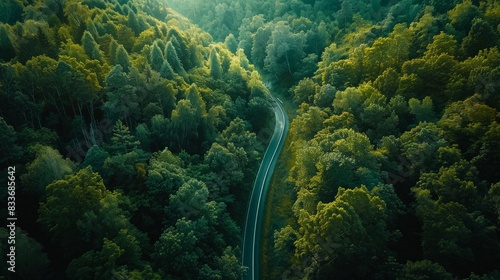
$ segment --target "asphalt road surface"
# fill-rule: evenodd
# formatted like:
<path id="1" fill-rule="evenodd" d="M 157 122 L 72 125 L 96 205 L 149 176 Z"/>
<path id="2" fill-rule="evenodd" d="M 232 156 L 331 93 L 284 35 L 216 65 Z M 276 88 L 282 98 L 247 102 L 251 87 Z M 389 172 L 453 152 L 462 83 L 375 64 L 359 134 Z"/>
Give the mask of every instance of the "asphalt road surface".
<path id="1" fill-rule="evenodd" d="M 264 155 L 255 180 L 248 208 L 242 248 L 242 265 L 248 268 L 246 275 L 241 278 L 244 280 L 254 280 L 259 279 L 260 253 L 263 216 L 268 187 L 279 155 L 284 143 L 289 124 L 288 118 L 282 106 L 282 101 L 272 96 L 273 108 L 276 120 L 274 132 Z"/>

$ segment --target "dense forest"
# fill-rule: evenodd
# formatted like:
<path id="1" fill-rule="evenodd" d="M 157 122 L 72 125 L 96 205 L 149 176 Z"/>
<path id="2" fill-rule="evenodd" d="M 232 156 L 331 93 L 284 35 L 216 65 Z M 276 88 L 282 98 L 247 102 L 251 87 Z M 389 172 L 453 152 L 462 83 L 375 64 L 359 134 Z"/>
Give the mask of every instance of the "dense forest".
<path id="1" fill-rule="evenodd" d="M 8 167 L 15 167 L 16 199 L 16 279 L 239 279 L 244 270 L 239 261 L 242 223 L 245 214 L 244 210 L 268 135 L 262 133 L 274 120 L 268 102 L 268 91 L 243 52 L 233 52 L 159 1 L 72 0 L 64 1 L 24 1 L 10 0 L 0 2 L 0 96 L 1 169 L 7 174 Z M 7 228 L 1 227 L 1 276 L 7 273 Z M 1 217 L 5 222 L 7 215 L 6 202 L 2 207 Z M 2 192 L 2 201 L 7 201 L 7 192 Z M 6 175 L 2 177 L 2 185 L 7 186 Z"/>
<path id="2" fill-rule="evenodd" d="M 236 0 L 1 0 L 0 7 L 0 127 L 0 182 L 7 187 L 11 170 L 15 166 L 16 279 L 240 279 L 247 269 L 240 264 L 240 249 L 247 202 L 274 121 L 267 86 L 285 102 L 291 119 L 290 132 L 271 188 L 261 279 L 500 279 L 500 1 L 494 0 L 335 0 L 250 1 Z M 9 228 L 1 227 L 0 279 L 9 279 L 8 269 Z M 1 220 L 8 220 L 8 191 L 1 191 Z"/>
<path id="3" fill-rule="evenodd" d="M 500 162 L 499 65 L 500 1 L 352 1 L 190 1 L 186 6 L 180 1 L 170 1 L 172 6 L 211 33 L 214 38 L 224 42 L 230 50 L 242 49 L 250 60 L 293 104 L 290 109 L 296 117 L 292 122 L 286 152 L 282 159 L 283 180 L 276 180 L 274 188 L 280 189 L 270 206 L 269 243 L 263 279 L 500 279 L 500 176 Z"/>

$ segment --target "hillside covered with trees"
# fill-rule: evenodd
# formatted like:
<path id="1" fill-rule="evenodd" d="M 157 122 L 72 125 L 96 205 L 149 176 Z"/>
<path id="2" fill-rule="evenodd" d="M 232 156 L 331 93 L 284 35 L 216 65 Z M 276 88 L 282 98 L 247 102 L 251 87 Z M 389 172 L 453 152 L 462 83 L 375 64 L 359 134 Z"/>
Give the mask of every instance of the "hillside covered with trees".
<path id="1" fill-rule="evenodd" d="M 1 170 L 6 174 L 9 166 L 15 167 L 17 232 L 16 237 L 17 279 L 239 279 L 244 270 L 239 261 L 242 222 L 245 214 L 245 207 L 267 138 L 260 132 L 273 122 L 273 114 L 268 105 L 267 92 L 260 77 L 243 52 L 233 52 L 159 1 L 76 0 L 58 1 L 25 1 L 9 0 L 0 2 L 0 104 Z M 7 228 L 1 230 L 1 276 L 7 272 Z M 8 211 L 2 202 L 1 218 L 5 221 Z M 7 193 L 2 191 L 1 200 L 7 202 Z M 7 185 L 6 175 L 1 178 L 2 184 Z"/>
<path id="2" fill-rule="evenodd" d="M 17 277 L 21 279 L 239 279 L 246 272 L 240 261 L 241 236 L 248 198 L 273 122 L 266 84 L 287 103 L 292 122 L 268 205 L 261 279 L 500 279 L 500 2 L 495 0 L 335 0 L 250 1 L 236 0 L 83 0 L 5 0 L 0 2 L 0 168 L 5 175 L 11 165 L 16 167 L 16 233 Z M 1 219 L 7 219 L 7 192 L 1 192 Z M 2 253 L 7 251 L 7 228 L 0 229 Z M 7 271 L 7 255 L 0 255 L 0 270 Z M 1 183 L 7 185 L 8 175 L 0 176 Z"/>
<path id="3" fill-rule="evenodd" d="M 264 279 L 497 279 L 500 275 L 500 210 L 499 176 L 500 162 L 499 65 L 500 2 L 496 1 L 377 1 L 191 1 L 189 6 L 173 0 L 171 5 L 234 50 L 241 48 L 256 66 L 293 104 L 296 117 L 292 122 L 286 152 L 282 160 L 283 178 L 275 180 L 275 198 L 268 206 L 270 213 Z"/>

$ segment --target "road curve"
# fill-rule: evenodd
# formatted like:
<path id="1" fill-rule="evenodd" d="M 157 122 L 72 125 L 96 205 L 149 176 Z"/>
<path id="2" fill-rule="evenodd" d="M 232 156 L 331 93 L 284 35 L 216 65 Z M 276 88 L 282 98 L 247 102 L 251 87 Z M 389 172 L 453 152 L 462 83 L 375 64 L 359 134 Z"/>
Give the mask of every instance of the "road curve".
<path id="1" fill-rule="evenodd" d="M 273 135 L 270 141 L 263 158 L 256 177 L 248 207 L 242 248 L 242 265 L 248 268 L 246 275 L 241 278 L 244 280 L 254 280 L 259 279 L 260 253 L 261 237 L 264 208 L 269 184 L 278 157 L 283 146 L 289 125 L 288 118 L 280 102 L 275 97 L 271 95 L 274 113 L 276 121 Z"/>

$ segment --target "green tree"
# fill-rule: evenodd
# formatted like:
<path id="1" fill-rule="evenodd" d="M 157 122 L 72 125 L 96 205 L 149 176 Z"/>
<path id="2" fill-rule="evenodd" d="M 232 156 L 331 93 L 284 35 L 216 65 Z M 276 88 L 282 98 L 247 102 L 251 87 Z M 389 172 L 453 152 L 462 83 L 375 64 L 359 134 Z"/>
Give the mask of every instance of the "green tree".
<path id="1" fill-rule="evenodd" d="M 111 42 L 109 43 L 108 54 L 109 59 L 110 63 L 114 65 L 117 64 L 115 60 L 117 56 L 117 53 L 119 45 L 117 41 L 115 39 L 111 38 Z"/>
<path id="2" fill-rule="evenodd" d="M 178 102 L 176 108 L 172 112 L 170 124 L 169 129 L 170 133 L 169 138 L 172 144 L 172 148 L 179 150 L 182 148 L 187 149 L 195 149 L 192 145 L 194 140 L 199 136 L 200 117 L 201 112 L 196 109 L 189 100 L 183 99 Z"/>
<path id="3" fill-rule="evenodd" d="M 136 128 L 135 137 L 138 139 L 139 143 L 140 141 L 141 149 L 145 151 L 150 151 L 151 142 L 152 142 L 151 136 L 151 132 L 146 124 L 140 123 Z"/>
<path id="4" fill-rule="evenodd" d="M 175 194 L 170 195 L 169 204 L 167 211 L 170 219 L 177 220 L 183 218 L 189 220 L 196 220 L 206 214 L 207 201 L 209 193 L 208 189 L 204 183 L 194 179 L 190 179 L 179 188 Z"/>
<path id="5" fill-rule="evenodd" d="M 24 186 L 23 191 L 41 196 L 44 192 L 45 187 L 55 180 L 63 179 L 65 175 L 73 173 L 74 165 L 69 159 L 64 159 L 57 150 L 46 146 L 40 146 L 35 159 L 31 163 L 27 165 L 27 173 L 21 177 Z"/>
<path id="6" fill-rule="evenodd" d="M 217 51 L 216 52 L 215 48 L 212 48 L 210 52 L 210 72 L 211 76 L 215 79 L 220 79 L 222 76 L 222 69 L 218 58 Z"/>
<path id="7" fill-rule="evenodd" d="M 124 45 L 118 45 L 114 59 L 115 66 L 116 65 L 121 65 L 123 69 L 124 72 L 127 73 L 130 71 L 131 64 L 128 53 L 124 47 L 122 46 Z"/>
<path id="8" fill-rule="evenodd" d="M 363 61 L 363 65 L 366 69 L 364 73 L 368 73 L 369 77 L 373 79 L 377 78 L 381 74 L 388 68 L 400 69 L 401 65 L 408 59 L 409 54 L 410 40 L 411 32 L 402 25 L 396 25 L 389 37 L 383 38 L 379 38 L 374 42 L 372 46 L 365 49 L 365 57 Z M 385 56 L 387 53 L 391 53 L 390 57 Z"/>
<path id="9" fill-rule="evenodd" d="M 112 154 L 125 154 L 132 151 L 137 150 L 140 143 L 135 137 L 135 136 L 131 134 L 127 126 L 124 125 L 121 120 L 118 120 L 115 125 L 113 131 L 113 136 L 111 137 L 111 141 L 110 150 Z"/>
<path id="10" fill-rule="evenodd" d="M 91 166 L 92 170 L 101 174 L 102 174 L 104 164 L 106 159 L 110 156 L 108 152 L 102 149 L 97 145 L 93 145 L 87 152 L 85 156 L 85 158 L 82 164 L 84 166 Z"/>
<path id="11" fill-rule="evenodd" d="M 410 99 L 408 103 L 409 104 L 410 112 L 416 117 L 417 121 L 422 122 L 435 122 L 436 120 L 437 119 L 433 109 L 432 99 L 428 96 L 421 101 L 417 99 L 413 98 Z"/>
<path id="12" fill-rule="evenodd" d="M 331 84 L 327 84 L 322 86 L 321 86 L 320 90 L 315 93 L 314 98 L 314 105 L 318 106 L 319 107 L 326 108 L 331 107 L 333 101 L 335 97 L 336 92 L 337 92 L 336 88 L 330 85 Z"/>
<path id="13" fill-rule="evenodd" d="M 163 60 L 161 67 L 159 72 L 161 77 L 167 79 L 172 79 L 176 76 L 175 75 L 174 71 L 170 65 L 167 60 Z"/>
<path id="14" fill-rule="evenodd" d="M 6 0 L 8 1 L 3 1 L 0 5 L 0 17 L 4 23 L 10 24 L 14 24 L 19 21 L 22 21 L 23 6 L 18 1 L 12 0 Z"/>
<path id="15" fill-rule="evenodd" d="M 206 115 L 206 104 L 203 98 L 196 85 L 197 84 L 191 84 L 191 85 L 187 90 L 185 94 L 186 100 L 190 101 L 191 104 L 196 112 L 196 114 L 197 118 L 201 118 L 201 117 Z"/>
<path id="16" fill-rule="evenodd" d="M 245 268 L 241 266 L 239 261 L 235 253 L 235 250 L 229 246 L 224 249 L 223 255 L 218 259 L 218 267 L 221 275 L 221 279 L 235 280 L 240 279 L 246 270 Z"/>
<path id="17" fill-rule="evenodd" d="M 238 48 L 238 42 L 232 33 L 229 33 L 231 34 L 227 35 L 224 41 L 224 42 L 226 46 L 231 52 L 235 53 Z"/>
<path id="18" fill-rule="evenodd" d="M 95 40 L 93 36 L 89 31 L 85 31 L 83 34 L 82 39 L 81 38 L 83 48 L 85 52 L 90 59 L 101 60 L 101 55 L 99 50 L 99 46 Z"/>
<path id="19" fill-rule="evenodd" d="M 480 15 L 479 9 L 473 4 L 471 0 L 466 0 L 461 3 L 457 4 L 454 8 L 448 11 L 448 16 L 450 19 L 452 26 L 457 30 L 463 34 L 467 34 L 472 26 L 473 19 Z"/>
<path id="20" fill-rule="evenodd" d="M 417 216 L 423 221 L 422 232 L 422 245 L 425 258 L 436 261 L 441 264 L 446 268 L 455 268 L 454 271 L 461 271 L 460 267 L 467 267 L 467 263 L 474 260 L 474 253 L 468 245 L 472 237 L 472 231 L 467 226 L 468 215 L 467 210 L 463 205 L 457 202 L 452 202 L 442 203 L 431 201 L 429 190 L 417 190 L 416 193 L 418 205 Z"/>
<path id="21" fill-rule="evenodd" d="M 266 48 L 266 56 L 264 60 L 264 67 L 268 72 L 273 74 L 278 78 L 284 75 L 292 75 L 299 68 L 299 64 L 305 55 L 303 50 L 305 43 L 305 33 L 302 32 L 298 33 L 293 33 L 288 25 L 283 21 L 279 21 L 275 25 Z"/>
<path id="22" fill-rule="evenodd" d="M 300 139 L 307 140 L 311 140 L 317 132 L 323 128 L 323 121 L 327 118 L 327 114 L 319 108 L 302 103 L 298 111 L 298 117 L 293 120 L 290 126 L 290 138 L 296 141 Z"/>
<path id="23" fill-rule="evenodd" d="M 177 53 L 176 49 L 173 45 L 171 41 L 169 41 L 166 46 L 165 53 L 165 57 L 169 64 L 170 64 L 172 68 L 175 72 L 183 77 L 186 77 L 186 73 L 182 63 Z"/>
<path id="24" fill-rule="evenodd" d="M 487 132 L 491 123 L 498 120 L 498 116 L 496 110 L 484 104 L 478 100 L 477 95 L 475 95 L 463 101 L 459 101 L 452 103 L 446 108 L 442 117 L 438 122 L 439 127 L 444 129 L 447 140 L 453 143 L 457 143 L 461 149 L 463 153 L 470 154 L 478 154 L 478 148 L 481 146 L 479 142 L 481 137 Z"/>
<path id="25" fill-rule="evenodd" d="M 160 72 L 161 69 L 163 64 L 164 59 L 162 51 L 158 45 L 158 41 L 155 41 L 151 49 L 150 56 L 149 54 L 149 59 L 152 69 L 158 72 Z"/>
<path id="26" fill-rule="evenodd" d="M 231 122 L 227 128 L 220 134 L 220 138 L 217 139 L 217 142 L 223 146 L 228 147 L 232 144 L 237 148 L 242 148 L 250 160 L 255 163 L 259 153 L 256 151 L 262 148 L 261 147 L 257 140 L 257 135 L 253 132 L 249 131 L 248 127 L 248 123 L 239 117 L 238 117 L 231 121 Z"/>
<path id="27" fill-rule="evenodd" d="M 302 80 L 301 80 L 295 88 L 293 92 L 294 94 L 294 101 L 298 104 L 300 104 L 304 102 L 311 103 L 315 95 L 319 90 L 319 86 L 311 79 L 310 78 L 306 78 Z"/>
<path id="28" fill-rule="evenodd" d="M 338 12 L 338 18 L 340 26 L 345 28 L 346 27 L 351 23 L 353 15 L 354 15 L 353 9 L 353 5 L 352 0 L 343 0 L 341 4 L 341 8 Z"/>
<path id="29" fill-rule="evenodd" d="M 395 69 L 391 67 L 387 69 L 380 75 L 374 80 L 373 85 L 380 93 L 389 98 L 394 97 L 398 88 L 399 82 L 399 78 L 400 78 L 399 74 Z"/>
<path id="30" fill-rule="evenodd" d="M 308 275 L 314 275 L 319 279 L 325 279 L 329 277 L 347 278 L 368 277 L 377 261 L 375 257 L 368 261 L 364 256 L 368 255 L 383 258 L 385 246 L 388 236 L 386 229 L 386 221 L 387 215 L 384 202 L 378 196 L 371 196 L 368 190 L 364 187 L 352 189 L 340 189 L 334 201 L 326 204 L 320 202 L 317 206 L 316 213 L 312 214 L 301 212 L 298 219 L 299 227 L 299 236 L 295 244 L 296 248 L 295 256 L 305 267 L 300 268 Z"/>
<path id="31" fill-rule="evenodd" d="M 264 69 L 265 64 L 264 63 L 266 56 L 266 48 L 268 44 L 271 35 L 272 29 L 269 25 L 258 28 L 254 35 L 253 40 L 253 44 L 251 50 L 251 57 L 254 64 L 262 69 Z"/>
<path id="32" fill-rule="evenodd" d="M 443 32 L 433 37 L 433 42 L 427 45 L 426 49 L 425 56 L 438 56 L 441 54 L 445 53 L 451 56 L 457 56 L 457 42 L 452 35 L 449 35 Z"/>
<path id="33" fill-rule="evenodd" d="M 89 251 L 77 258 L 72 260 L 67 269 L 67 275 L 72 279 L 95 279 L 99 278 L 106 279 L 111 279 L 115 276 L 114 272 L 118 267 L 117 263 L 119 258 L 124 254 L 124 250 L 119 247 L 116 243 L 105 238 L 102 247 L 100 251 Z"/>
<path id="34" fill-rule="evenodd" d="M 497 42 L 498 36 L 488 22 L 479 18 L 475 18 L 472 22 L 472 26 L 467 36 L 463 39 L 461 48 L 463 53 L 468 57 L 472 57 L 478 54 L 479 51 L 488 48 L 492 47 L 497 46 Z"/>
<path id="35" fill-rule="evenodd" d="M 134 230 L 128 220 L 127 213 L 119 207 L 125 203 L 124 199 L 118 192 L 111 192 L 107 190 L 99 174 L 92 172 L 89 166 L 72 175 L 68 175 L 64 179 L 55 181 L 46 187 L 47 199 L 40 204 L 38 222 L 46 228 L 50 234 L 54 243 L 62 248 L 66 257 L 71 258 L 79 256 L 89 250 L 94 250 L 100 248 L 104 237 L 113 238 L 123 229 Z"/>
<path id="36" fill-rule="evenodd" d="M 165 230 L 158 241 L 155 244 L 155 250 L 153 257 L 158 266 L 162 268 L 166 273 L 175 275 L 189 279 L 195 279 L 201 266 L 200 261 L 200 257 L 203 253 L 202 249 L 198 246 L 199 239 L 206 230 L 206 221 L 194 221 L 183 219 L 179 219 L 174 227 L 170 227 Z"/>
<path id="37" fill-rule="evenodd" d="M 399 280 L 407 279 L 408 280 L 421 280 L 425 279 L 444 280 L 452 280 L 452 275 L 445 270 L 441 265 L 432 262 L 428 260 L 423 260 L 414 262 L 408 261 L 405 265 L 398 279 Z"/>

